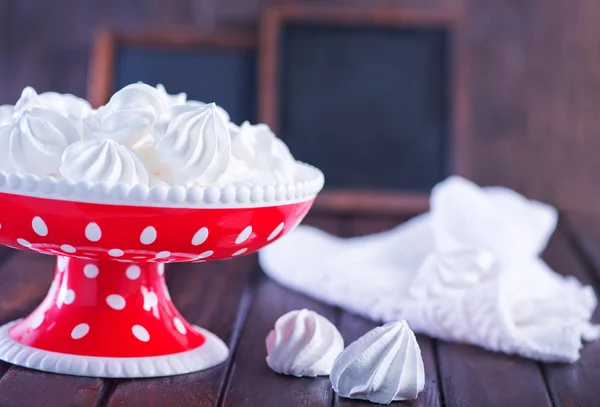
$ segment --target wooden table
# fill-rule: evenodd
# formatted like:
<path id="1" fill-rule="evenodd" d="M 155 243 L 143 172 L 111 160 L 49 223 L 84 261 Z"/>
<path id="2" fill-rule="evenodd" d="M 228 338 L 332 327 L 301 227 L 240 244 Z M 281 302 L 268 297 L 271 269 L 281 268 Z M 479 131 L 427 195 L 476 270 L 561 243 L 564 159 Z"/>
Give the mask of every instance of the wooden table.
<path id="1" fill-rule="evenodd" d="M 214 332 L 229 344 L 233 354 L 228 362 L 204 372 L 169 378 L 121 380 L 75 377 L 38 372 L 0 362 L 0 406 L 243 406 L 271 407 L 319 406 L 358 407 L 372 404 L 342 399 L 333 393 L 328 378 L 291 378 L 275 374 L 266 366 L 264 339 L 278 317 L 290 310 L 305 308 L 313 309 L 336 323 L 347 344 L 378 324 L 283 288 L 266 277 L 259 269 L 255 255 L 227 261 L 214 263 L 169 265 L 166 275 L 173 301 L 187 319 Z M 600 406 L 600 342 L 588 344 L 583 348 L 581 361 L 573 364 L 547 364 L 489 352 L 474 346 L 456 344 L 418 336 L 426 371 L 426 387 L 417 401 L 395 404 L 405 406 L 531 407 L 556 406 Z M 2 323 L 26 315 L 42 300 L 51 282 L 54 264 L 52 257 L 3 249 L 0 253 L 0 319 Z M 573 275 L 586 284 L 600 288 L 600 219 L 566 214 L 543 256 L 557 272 Z M 343 236 L 367 234 L 387 229 L 405 220 L 400 218 L 311 215 L 306 222 Z M 600 324 L 600 312 L 595 312 L 594 321 Z"/>

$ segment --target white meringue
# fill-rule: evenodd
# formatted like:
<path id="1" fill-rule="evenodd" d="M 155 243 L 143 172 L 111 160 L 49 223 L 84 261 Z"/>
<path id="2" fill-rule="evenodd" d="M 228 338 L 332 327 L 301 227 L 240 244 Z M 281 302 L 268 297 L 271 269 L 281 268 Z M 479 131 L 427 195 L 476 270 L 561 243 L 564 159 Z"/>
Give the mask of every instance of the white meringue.
<path id="1" fill-rule="evenodd" d="M 195 182 L 201 185 L 211 184 L 222 176 L 228 168 L 231 152 L 231 142 L 226 122 L 218 112 L 216 104 L 212 103 L 207 105 L 190 105 L 174 106 L 165 111 L 159 118 L 153 130 L 158 155 L 161 161 L 170 167 L 173 175 L 173 181 L 182 183 Z"/>
<path id="2" fill-rule="evenodd" d="M 113 185 L 121 183 L 131 186 L 136 185 L 143 185 L 148 186 L 149 180 L 149 173 L 142 161 L 134 152 L 112 140 L 87 140 L 74 143 L 65 150 L 63 157 L 63 163 L 60 169 L 60 174 L 76 182 L 80 181 L 97 182 L 104 182 L 109 185 Z"/>
<path id="3" fill-rule="evenodd" d="M 425 382 L 424 367 L 419 346 L 413 333 L 405 321 L 390 323 L 372 330 L 351 344 L 337 357 L 331 370 L 330 378 L 334 389 L 342 397 L 367 400 L 375 403 L 388 404 L 393 401 L 400 400 L 415 399 L 423 389 Z"/>
<path id="4" fill-rule="evenodd" d="M 21 172 L 34 174 L 40 176 L 57 174 L 61 163 L 62 155 L 67 146 L 79 140 L 79 134 L 76 129 L 67 118 L 53 111 L 36 107 L 30 107 L 20 113 L 16 113 L 14 120 L 0 128 L 0 157 L 2 170 L 8 171 L 15 170 Z"/>
<path id="5" fill-rule="evenodd" d="M 223 119 L 227 124 L 228 122 L 228 129 L 232 125 L 230 117 L 228 113 L 225 109 L 220 106 L 213 103 L 207 103 L 199 101 L 194 100 L 190 100 L 185 103 L 189 106 L 199 107 L 206 106 L 213 104 L 215 104 L 215 109 Z"/>
<path id="6" fill-rule="evenodd" d="M 178 94 L 174 94 L 172 95 L 167 92 L 165 88 L 162 84 L 157 84 L 156 88 L 160 96 L 165 107 L 169 107 L 186 104 L 187 98 L 187 94 L 183 92 Z"/>
<path id="7" fill-rule="evenodd" d="M 313 311 L 304 309 L 289 312 L 278 319 L 266 339 L 267 356 L 266 361 L 269 367 L 276 372 L 296 376 L 313 376 L 328 375 L 335 359 L 342 351 L 344 347 L 343 338 L 335 326 L 325 318 Z"/>
<path id="8" fill-rule="evenodd" d="M 39 94 L 31 87 L 26 87 L 23 91 L 20 98 L 15 105 L 15 110 L 18 112 L 34 107 L 38 107 L 53 111 L 62 115 L 69 119 L 81 135 L 83 128 L 83 119 L 92 113 L 92 107 L 87 101 L 71 94 L 61 94 L 54 92 L 46 92 Z"/>
<path id="9" fill-rule="evenodd" d="M 150 130 L 158 117 L 165 108 L 163 98 L 157 89 L 142 83 L 135 83 L 127 86 L 115 93 L 111 98 L 107 105 L 101 107 L 93 114 L 84 119 L 84 140 L 98 140 L 111 139 L 130 147 L 145 140 L 150 135 Z"/>
<path id="10" fill-rule="evenodd" d="M 0 105 L 0 126 L 10 123 L 13 119 L 13 116 L 15 112 L 15 107 L 14 105 L 10 105 L 6 104 L 8 105 Z"/>
<path id="11" fill-rule="evenodd" d="M 275 178 L 271 173 L 257 169 L 251 169 L 245 162 L 234 157 L 231 157 L 229 165 L 226 171 L 213 185 L 217 187 L 222 187 L 228 185 L 242 186 L 251 187 L 255 185 L 261 186 L 274 185 L 278 184 Z"/>
<path id="12" fill-rule="evenodd" d="M 276 180 L 281 183 L 294 181 L 295 160 L 291 154 L 287 146 L 279 139 L 275 135 L 266 124 L 252 125 L 245 121 L 238 131 L 232 135 L 232 155 L 237 158 L 246 162 L 250 168 L 256 168 L 273 174 Z"/>
<path id="13" fill-rule="evenodd" d="M 11 172 L 15 171 L 14 166 L 10 157 L 10 152 L 9 148 L 10 142 L 10 136 L 13 129 L 13 126 L 6 124 L 4 125 L 0 125 L 0 171 Z"/>

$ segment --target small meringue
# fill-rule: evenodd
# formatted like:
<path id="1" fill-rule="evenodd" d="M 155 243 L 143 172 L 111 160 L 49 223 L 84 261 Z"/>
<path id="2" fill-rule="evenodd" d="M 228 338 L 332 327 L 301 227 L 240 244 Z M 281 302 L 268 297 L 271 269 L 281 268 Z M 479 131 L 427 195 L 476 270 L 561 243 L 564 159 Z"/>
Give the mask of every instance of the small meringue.
<path id="1" fill-rule="evenodd" d="M 245 121 L 238 131 L 232 134 L 232 155 L 237 158 L 246 162 L 252 168 L 256 168 L 273 174 L 276 180 L 281 183 L 290 182 L 294 180 L 295 161 L 288 148 L 281 140 L 276 137 L 269 127 L 265 124 L 252 125 Z"/>
<path id="2" fill-rule="evenodd" d="M 222 187 L 228 185 L 242 186 L 251 187 L 256 185 L 259 186 L 276 185 L 277 181 L 273 175 L 265 171 L 257 169 L 250 168 L 245 162 L 234 157 L 231 156 L 229 165 L 226 171 L 213 185 L 217 187 Z"/>
<path id="3" fill-rule="evenodd" d="M 140 158 L 134 152 L 112 140 L 85 140 L 73 144 L 66 149 L 63 156 L 63 162 L 60 168 L 60 174 L 75 182 L 84 181 L 93 183 L 104 182 L 109 185 L 113 185 L 121 183 L 129 186 L 140 185 L 148 186 L 150 176 L 147 169 Z"/>
<path id="4" fill-rule="evenodd" d="M 13 119 L 13 114 L 15 113 L 15 109 L 14 105 L 10 105 L 6 104 L 8 105 L 0 105 L 0 126 L 10 123 Z"/>
<path id="5" fill-rule="evenodd" d="M 226 122 L 218 112 L 216 104 L 211 104 L 200 106 L 184 105 L 171 107 L 159 117 L 153 130 L 158 155 L 161 161 L 169 167 L 173 175 L 173 181 L 181 183 L 195 182 L 201 185 L 208 185 L 220 178 L 226 171 L 229 164 L 231 152 L 231 142 Z"/>
<path id="6" fill-rule="evenodd" d="M 54 92 L 46 92 L 39 94 L 31 87 L 26 87 L 23 91 L 20 98 L 15 105 L 15 111 L 18 112 L 34 107 L 38 107 L 53 111 L 67 117 L 77 129 L 81 136 L 83 127 L 83 119 L 91 114 L 93 110 L 90 104 L 85 100 L 71 94 L 62 94 Z"/>
<path id="7" fill-rule="evenodd" d="M 394 401 L 415 399 L 424 388 L 425 380 L 424 367 L 419 346 L 413 333 L 405 321 L 397 321 L 373 329 L 347 347 L 336 359 L 331 370 L 330 378 L 334 390 L 342 397 L 367 400 L 375 403 L 388 404 Z"/>
<path id="8" fill-rule="evenodd" d="M 142 83 L 136 83 L 127 86 L 115 93 L 107 104 L 101 107 L 93 114 L 84 119 L 84 129 L 83 138 L 87 140 L 99 140 L 112 139 L 124 145 L 131 147 L 149 137 L 150 131 L 156 120 L 165 108 L 164 99 L 156 88 Z"/>
<path id="9" fill-rule="evenodd" d="M 269 367 L 276 372 L 296 376 L 313 376 L 328 375 L 335 359 L 344 348 L 343 338 L 335 326 L 325 318 L 313 311 L 305 309 L 289 312 L 278 319 L 273 330 L 269 334 L 266 339 L 267 356 L 266 361 Z"/>
<path id="10" fill-rule="evenodd" d="M 15 170 L 21 172 L 28 172 L 40 176 L 57 174 L 62 161 L 62 154 L 69 145 L 79 140 L 79 133 L 67 118 L 53 111 L 36 107 L 30 107 L 20 113 L 16 113 L 13 121 L 0 127 L 0 151 L 1 168 L 6 171 Z"/>
<path id="11" fill-rule="evenodd" d="M 165 88 L 162 84 L 157 84 L 156 88 L 160 96 L 165 107 L 170 107 L 178 105 L 182 105 L 186 103 L 187 99 L 187 94 L 183 92 L 178 94 L 174 94 L 172 95 L 167 92 Z"/>
<path id="12" fill-rule="evenodd" d="M 199 107 L 203 107 L 214 104 L 215 108 L 218 113 L 228 125 L 229 126 L 232 124 L 230 120 L 230 116 L 226 110 L 220 106 L 215 104 L 216 103 L 207 103 L 199 101 L 194 100 L 190 100 L 185 103 L 189 106 Z"/>

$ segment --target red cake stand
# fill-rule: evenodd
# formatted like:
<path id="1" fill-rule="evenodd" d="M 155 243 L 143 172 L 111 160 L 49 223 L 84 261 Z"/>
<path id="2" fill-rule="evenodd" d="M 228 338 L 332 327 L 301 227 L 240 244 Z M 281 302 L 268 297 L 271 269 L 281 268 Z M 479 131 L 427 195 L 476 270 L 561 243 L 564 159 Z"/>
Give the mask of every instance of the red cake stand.
<path id="1" fill-rule="evenodd" d="M 191 188 L 156 186 L 150 189 L 138 186 L 132 188 L 122 185 L 111 187 L 102 184 L 72 183 L 67 180 L 0 173 L 0 245 L 57 256 L 55 276 L 46 298 L 30 315 L 0 327 L 0 359 L 18 365 L 49 372 L 86 376 L 121 378 L 167 376 L 203 370 L 225 361 L 228 356 L 228 347 L 215 335 L 186 321 L 173 306 L 164 279 L 164 264 L 174 262 L 201 262 L 226 259 L 255 252 L 294 229 L 307 213 L 324 182 L 320 170 L 299 163 L 303 181 L 294 184 L 264 187 Z"/>

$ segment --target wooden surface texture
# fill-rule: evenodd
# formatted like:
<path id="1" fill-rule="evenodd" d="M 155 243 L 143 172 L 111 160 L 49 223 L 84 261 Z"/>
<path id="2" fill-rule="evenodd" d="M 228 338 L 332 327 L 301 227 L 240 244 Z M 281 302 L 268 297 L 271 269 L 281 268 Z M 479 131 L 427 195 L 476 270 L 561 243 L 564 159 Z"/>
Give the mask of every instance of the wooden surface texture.
<path id="1" fill-rule="evenodd" d="M 369 403 L 341 398 L 332 391 L 328 378 L 292 378 L 275 374 L 266 365 L 264 339 L 278 317 L 290 310 L 308 308 L 321 313 L 337 325 L 348 344 L 378 324 L 284 288 L 266 277 L 259 267 L 255 255 L 223 262 L 173 265 L 167 267 L 167 281 L 173 301 L 187 319 L 214 332 L 230 346 L 232 356 L 226 363 L 207 371 L 177 377 L 130 380 L 113 380 L 77 377 L 44 373 L 0 362 L 0 406 L 242 406 L 277 407 L 286 406 L 367 407 Z M 416 401 L 397 403 L 398 406 L 523 407 L 562 406 L 597 407 L 600 399 L 597 383 L 600 378 L 600 342 L 585 344 L 580 362 L 572 364 L 543 364 L 517 357 L 489 352 L 474 346 L 451 343 L 417 335 L 426 368 L 426 388 Z M 0 323 L 26 315 L 41 301 L 51 281 L 54 266 L 53 257 L 2 249 L 0 253 Z M 567 214 L 563 218 L 543 257 L 559 273 L 573 276 L 598 290 L 600 279 L 600 222 L 590 217 Z M 341 236 L 364 235 L 390 229 L 411 216 L 368 216 L 311 214 L 305 222 Z M 600 324 L 600 312 L 595 312 L 594 321 Z"/>

